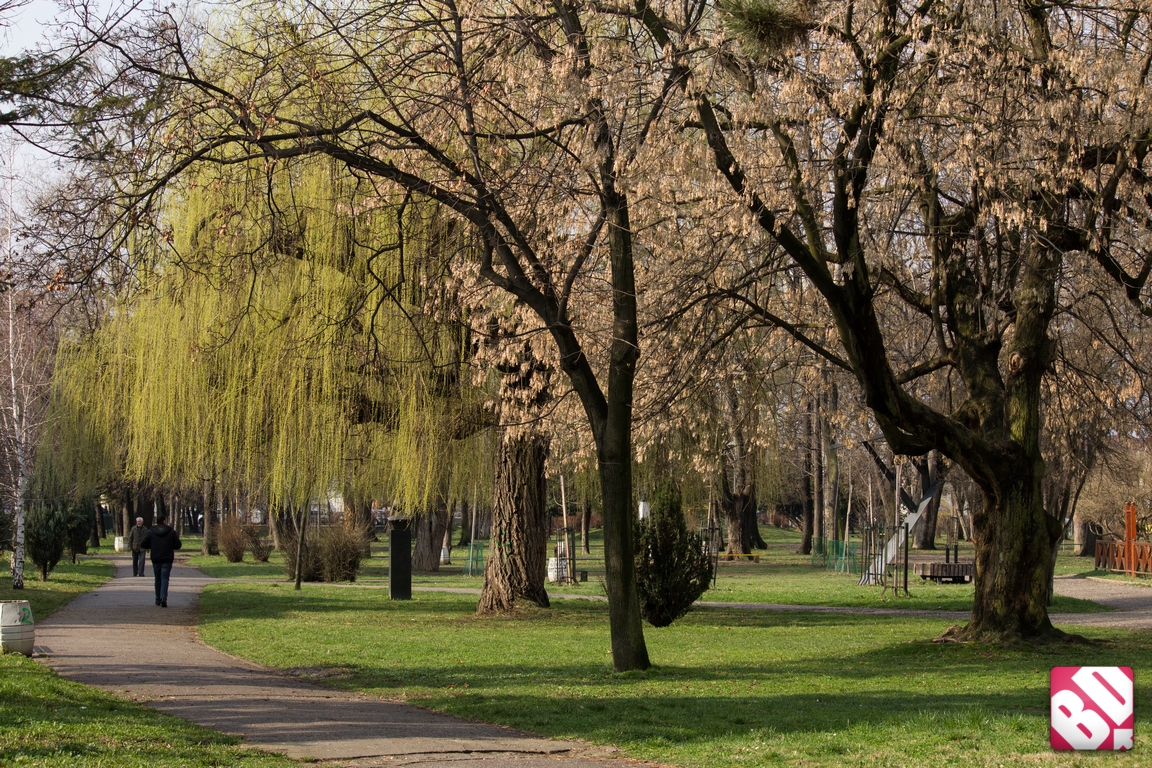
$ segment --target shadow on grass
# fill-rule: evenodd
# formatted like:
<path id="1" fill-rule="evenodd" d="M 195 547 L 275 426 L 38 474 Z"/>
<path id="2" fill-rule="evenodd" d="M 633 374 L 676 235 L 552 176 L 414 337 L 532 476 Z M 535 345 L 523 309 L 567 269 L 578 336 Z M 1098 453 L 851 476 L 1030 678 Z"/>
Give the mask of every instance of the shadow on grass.
<path id="1" fill-rule="evenodd" d="M 770 694 L 738 696 L 676 696 L 658 695 L 588 699 L 506 695 L 477 695 L 433 696 L 419 703 L 453 714 L 532 730 L 543 735 L 561 738 L 578 737 L 596 742 L 621 744 L 650 742 L 714 744 L 718 739 L 761 730 L 780 736 L 795 734 L 835 733 L 854 726 L 880 731 L 899 729 L 913 722 L 924 722 L 942 730 L 953 726 L 975 737 L 990 720 L 1028 714 L 1040 720 L 1047 715 L 1047 695 L 1028 690 L 1015 690 L 991 694 L 908 694 L 902 690 L 853 693 Z"/>

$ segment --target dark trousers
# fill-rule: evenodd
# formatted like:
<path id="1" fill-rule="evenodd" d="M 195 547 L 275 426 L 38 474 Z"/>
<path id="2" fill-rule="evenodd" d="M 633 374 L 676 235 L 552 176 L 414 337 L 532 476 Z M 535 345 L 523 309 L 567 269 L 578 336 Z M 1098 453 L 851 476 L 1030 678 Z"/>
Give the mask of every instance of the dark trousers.
<path id="1" fill-rule="evenodd" d="M 146 576 L 146 560 L 147 552 L 143 550 L 132 552 L 133 560 L 133 576 Z"/>
<path id="2" fill-rule="evenodd" d="M 172 562 L 165 562 L 161 563 L 153 562 L 153 567 L 155 578 L 155 591 L 157 603 L 166 602 L 168 591 L 171 572 L 173 564 Z"/>

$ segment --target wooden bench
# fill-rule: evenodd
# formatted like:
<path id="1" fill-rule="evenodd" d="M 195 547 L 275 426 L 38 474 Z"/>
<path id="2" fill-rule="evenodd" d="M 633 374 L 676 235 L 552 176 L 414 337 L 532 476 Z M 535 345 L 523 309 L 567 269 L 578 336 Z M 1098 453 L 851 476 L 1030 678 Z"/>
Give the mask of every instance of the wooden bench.
<path id="1" fill-rule="evenodd" d="M 937 582 L 962 583 L 970 582 L 974 575 L 974 563 L 969 563 L 920 562 L 914 564 L 913 570 L 915 574 L 920 575 L 923 580 L 931 579 Z"/>

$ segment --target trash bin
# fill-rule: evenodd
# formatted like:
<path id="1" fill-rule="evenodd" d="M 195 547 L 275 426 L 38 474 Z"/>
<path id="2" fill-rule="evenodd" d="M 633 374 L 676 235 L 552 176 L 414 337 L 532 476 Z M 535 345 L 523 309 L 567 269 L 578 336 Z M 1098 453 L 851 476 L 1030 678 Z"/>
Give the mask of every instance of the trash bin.
<path id="1" fill-rule="evenodd" d="M 115 536 L 114 539 L 114 552 L 123 552 L 127 551 L 126 537 L 122 536 Z"/>
<path id="2" fill-rule="evenodd" d="M 34 622 L 30 603 L 25 600 L 14 600 L 12 601 L 0 601 L 0 653 L 20 653 L 26 656 L 31 656 L 33 652 L 34 640 Z"/>
<path id="3" fill-rule="evenodd" d="M 407 518 L 389 518 L 390 527 L 389 540 L 389 594 L 391 600 L 410 600 L 412 591 L 411 520 Z"/>

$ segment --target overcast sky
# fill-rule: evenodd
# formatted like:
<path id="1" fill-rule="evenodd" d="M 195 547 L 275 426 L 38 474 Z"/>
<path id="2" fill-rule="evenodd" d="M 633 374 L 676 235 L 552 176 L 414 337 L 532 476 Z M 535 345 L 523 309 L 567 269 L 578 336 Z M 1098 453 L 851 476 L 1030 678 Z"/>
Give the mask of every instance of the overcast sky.
<path id="1" fill-rule="evenodd" d="M 7 21 L 8 25 L 3 34 L 2 44 L 4 55 L 14 55 L 21 50 L 38 46 L 44 40 L 45 32 L 59 12 L 58 5 L 50 0 L 34 0 L 19 10 Z"/>

